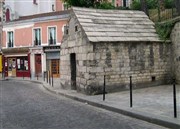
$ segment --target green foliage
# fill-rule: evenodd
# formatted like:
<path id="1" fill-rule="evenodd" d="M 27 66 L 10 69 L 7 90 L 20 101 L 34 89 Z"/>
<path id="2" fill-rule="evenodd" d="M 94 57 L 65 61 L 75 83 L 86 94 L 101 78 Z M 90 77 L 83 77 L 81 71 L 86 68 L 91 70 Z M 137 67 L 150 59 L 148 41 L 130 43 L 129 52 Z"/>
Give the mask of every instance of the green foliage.
<path id="1" fill-rule="evenodd" d="M 146 0 L 148 9 L 157 9 L 158 7 L 158 0 Z M 140 10 L 141 8 L 140 0 L 134 0 L 131 5 L 131 8 L 135 10 Z M 164 0 L 165 4 L 164 2 L 165 8 L 172 8 L 173 6 L 173 0 Z"/>
<path id="2" fill-rule="evenodd" d="M 99 5 L 96 5 L 96 8 L 101 9 L 115 9 L 115 8 L 111 3 L 107 2 L 103 2 L 99 3 Z"/>
<path id="3" fill-rule="evenodd" d="M 140 0 L 134 0 L 131 5 L 131 9 L 136 10 L 141 10 L 141 5 Z"/>
<path id="4" fill-rule="evenodd" d="M 160 23 L 156 23 L 155 27 L 158 34 L 162 40 L 165 40 L 170 39 L 170 35 L 175 23 L 172 21 L 167 21 L 169 22 Z"/>
<path id="5" fill-rule="evenodd" d="M 157 8 L 158 4 L 158 0 L 147 0 L 147 3 L 148 9 L 153 9 Z"/>
<path id="6" fill-rule="evenodd" d="M 165 8 L 172 8 L 174 3 L 173 4 L 173 0 L 165 0 Z"/>
<path id="7" fill-rule="evenodd" d="M 113 3 L 111 3 L 106 0 L 102 0 L 99 2 L 98 2 L 95 0 L 60 0 L 63 1 L 65 3 L 66 3 L 71 6 L 80 7 L 85 7 L 90 8 L 88 7 L 92 8 L 105 9 L 115 9 L 115 7 L 111 4 Z"/>

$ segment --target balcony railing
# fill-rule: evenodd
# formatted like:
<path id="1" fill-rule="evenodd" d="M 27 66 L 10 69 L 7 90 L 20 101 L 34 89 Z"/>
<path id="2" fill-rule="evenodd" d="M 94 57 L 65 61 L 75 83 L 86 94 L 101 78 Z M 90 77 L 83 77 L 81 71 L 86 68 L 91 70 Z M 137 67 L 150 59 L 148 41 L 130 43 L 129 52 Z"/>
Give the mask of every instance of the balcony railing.
<path id="1" fill-rule="evenodd" d="M 49 39 L 49 45 L 57 44 L 56 43 L 56 39 Z"/>
<path id="2" fill-rule="evenodd" d="M 41 44 L 41 40 L 34 40 L 34 46 L 40 46 Z"/>

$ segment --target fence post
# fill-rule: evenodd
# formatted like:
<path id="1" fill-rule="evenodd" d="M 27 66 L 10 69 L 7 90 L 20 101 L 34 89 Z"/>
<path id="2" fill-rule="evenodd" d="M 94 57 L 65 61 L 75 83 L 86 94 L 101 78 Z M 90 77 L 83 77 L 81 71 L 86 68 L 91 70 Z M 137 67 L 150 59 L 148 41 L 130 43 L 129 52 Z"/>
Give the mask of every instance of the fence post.
<path id="1" fill-rule="evenodd" d="M 132 76 L 130 76 L 130 107 L 132 107 L 133 106 L 132 101 Z"/>
<path id="2" fill-rule="evenodd" d="M 174 109 L 174 118 L 177 118 L 177 112 L 176 99 L 176 81 L 177 80 L 173 79 L 173 95 Z"/>

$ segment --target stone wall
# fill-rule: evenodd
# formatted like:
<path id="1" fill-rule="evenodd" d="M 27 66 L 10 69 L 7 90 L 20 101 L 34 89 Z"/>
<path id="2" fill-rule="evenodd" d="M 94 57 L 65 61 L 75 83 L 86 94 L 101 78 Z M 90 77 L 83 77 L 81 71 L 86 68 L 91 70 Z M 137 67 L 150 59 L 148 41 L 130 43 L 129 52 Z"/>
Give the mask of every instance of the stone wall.
<path id="1" fill-rule="evenodd" d="M 134 88 L 151 86 L 169 83 L 171 76 L 171 44 L 166 44 L 159 42 L 154 43 L 150 42 L 142 42 L 140 43 L 136 42 L 132 42 L 100 43 L 90 43 L 87 38 L 84 32 L 76 20 L 76 18 L 71 18 L 69 25 L 69 34 L 63 37 L 63 43 L 61 47 L 60 61 L 61 59 L 60 68 L 60 74 L 61 84 L 62 88 L 68 89 L 72 89 L 71 84 L 71 77 L 70 56 L 71 52 L 76 54 L 76 67 L 77 69 L 76 74 L 76 78 L 77 90 L 83 93 L 88 94 L 97 94 L 102 93 L 102 89 L 104 82 L 104 74 L 107 88 L 107 92 L 112 92 L 116 91 L 125 90 L 129 88 L 129 76 L 132 76 L 133 86 Z M 78 31 L 75 32 L 75 26 L 78 25 Z"/>
<path id="2" fill-rule="evenodd" d="M 173 46 L 173 51 L 174 63 L 172 65 L 174 64 L 174 67 L 173 70 L 177 81 L 180 85 L 180 19 L 179 22 L 176 23 L 173 29 L 171 34 L 171 38 Z"/>

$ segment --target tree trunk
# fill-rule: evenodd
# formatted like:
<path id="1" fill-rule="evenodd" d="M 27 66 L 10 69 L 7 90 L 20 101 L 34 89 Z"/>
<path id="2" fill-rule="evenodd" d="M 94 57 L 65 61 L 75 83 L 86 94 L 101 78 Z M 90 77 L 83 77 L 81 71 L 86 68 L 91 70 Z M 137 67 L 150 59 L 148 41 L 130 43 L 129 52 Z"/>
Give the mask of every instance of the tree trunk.
<path id="1" fill-rule="evenodd" d="M 180 17 L 180 0 L 175 0 L 175 6 L 178 14 Z"/>
<path id="2" fill-rule="evenodd" d="M 164 11 L 165 9 L 165 0 L 159 0 L 160 11 Z"/>
<path id="3" fill-rule="evenodd" d="M 147 5 L 147 1 L 145 0 L 140 0 L 141 4 L 141 10 L 145 12 L 147 16 L 148 15 L 149 16 Z"/>

